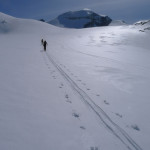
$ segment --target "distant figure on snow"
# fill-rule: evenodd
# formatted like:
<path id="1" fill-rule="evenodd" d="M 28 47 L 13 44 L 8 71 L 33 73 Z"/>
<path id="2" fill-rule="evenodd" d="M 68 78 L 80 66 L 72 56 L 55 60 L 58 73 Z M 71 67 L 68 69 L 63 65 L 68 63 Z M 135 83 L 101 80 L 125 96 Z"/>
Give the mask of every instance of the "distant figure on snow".
<path id="1" fill-rule="evenodd" d="M 45 41 L 43 42 L 44 50 L 45 52 L 46 50 L 46 46 L 49 44 Z"/>
<path id="2" fill-rule="evenodd" d="M 41 43 L 43 46 L 44 41 L 42 38 Z"/>

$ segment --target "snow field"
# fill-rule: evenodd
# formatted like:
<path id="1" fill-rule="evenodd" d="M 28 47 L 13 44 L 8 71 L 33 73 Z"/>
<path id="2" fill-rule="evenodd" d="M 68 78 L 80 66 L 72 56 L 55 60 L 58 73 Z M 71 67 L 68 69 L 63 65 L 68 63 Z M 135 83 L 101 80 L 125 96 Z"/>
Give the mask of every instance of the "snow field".
<path id="1" fill-rule="evenodd" d="M 66 149 L 79 150 L 77 149 L 90 150 L 94 147 L 104 150 L 112 149 L 119 150 L 125 150 L 130 149 L 135 150 L 148 150 L 149 146 L 148 140 L 150 133 L 149 127 L 150 123 L 149 116 L 149 94 L 150 80 L 149 41 L 150 37 L 148 31 L 144 33 L 139 31 L 140 27 L 128 26 L 118 26 L 76 30 L 74 29 L 62 29 L 47 24 L 32 20 L 28 20 L 13 18 L 0 14 L 1 21 L 0 28 L 0 70 L 0 93 L 1 97 L 0 102 L 0 136 L 0 149 L 6 150 L 11 149 L 16 150 L 25 149 L 33 150 Z M 42 37 L 48 41 L 48 48 L 45 53 L 40 42 Z"/>

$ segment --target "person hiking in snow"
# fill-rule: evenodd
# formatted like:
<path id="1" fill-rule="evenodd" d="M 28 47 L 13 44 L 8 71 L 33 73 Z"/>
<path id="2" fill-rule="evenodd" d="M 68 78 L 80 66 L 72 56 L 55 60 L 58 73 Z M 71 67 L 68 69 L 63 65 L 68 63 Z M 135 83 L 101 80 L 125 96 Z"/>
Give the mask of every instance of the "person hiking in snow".
<path id="1" fill-rule="evenodd" d="M 44 41 L 42 38 L 41 43 L 43 46 Z"/>
<path id="2" fill-rule="evenodd" d="M 45 52 L 46 50 L 46 46 L 49 44 L 45 41 L 43 42 L 44 50 Z"/>

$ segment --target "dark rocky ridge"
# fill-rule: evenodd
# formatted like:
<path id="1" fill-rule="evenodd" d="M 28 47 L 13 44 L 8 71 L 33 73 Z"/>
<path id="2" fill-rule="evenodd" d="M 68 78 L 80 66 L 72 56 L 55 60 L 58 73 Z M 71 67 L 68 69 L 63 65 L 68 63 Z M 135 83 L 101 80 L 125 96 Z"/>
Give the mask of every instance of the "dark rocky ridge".
<path id="1" fill-rule="evenodd" d="M 107 16 L 105 16 L 99 15 L 94 12 L 90 10 L 79 10 L 81 11 L 76 11 L 72 12 L 74 11 L 67 12 L 63 14 L 58 16 L 57 18 L 52 20 L 47 23 L 49 23 L 56 26 L 70 28 L 85 28 L 94 27 L 103 26 L 107 26 L 111 23 L 112 19 Z"/>

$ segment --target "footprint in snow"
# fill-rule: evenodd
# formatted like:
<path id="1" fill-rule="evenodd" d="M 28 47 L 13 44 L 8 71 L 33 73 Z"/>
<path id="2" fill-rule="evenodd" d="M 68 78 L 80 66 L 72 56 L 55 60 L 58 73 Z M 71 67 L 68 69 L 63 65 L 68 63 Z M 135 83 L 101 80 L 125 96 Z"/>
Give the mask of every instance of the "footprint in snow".
<path id="1" fill-rule="evenodd" d="M 76 118 L 79 118 L 80 116 L 80 115 L 74 112 L 74 113 L 71 114 Z"/>
<path id="2" fill-rule="evenodd" d="M 85 130 L 86 128 L 84 126 L 80 126 L 80 129 Z"/>
<path id="3" fill-rule="evenodd" d="M 71 102 L 68 98 L 66 101 L 66 102 L 71 103 L 72 103 L 72 100 Z"/>
<path id="4" fill-rule="evenodd" d="M 131 128 L 137 131 L 140 131 L 140 128 L 135 124 L 136 125 L 131 125 Z"/>
<path id="5" fill-rule="evenodd" d="M 57 79 L 56 76 L 51 76 L 54 78 L 52 79 Z"/>
<path id="6" fill-rule="evenodd" d="M 51 73 L 52 74 L 56 71 L 52 70 Z"/>
<path id="7" fill-rule="evenodd" d="M 105 99 L 104 102 L 106 105 L 110 105 L 109 104 Z"/>
<path id="8" fill-rule="evenodd" d="M 63 88 L 64 84 L 62 82 L 59 87 L 59 88 Z"/>
<path id="9" fill-rule="evenodd" d="M 66 99 L 69 99 L 69 97 L 67 93 L 65 96 Z"/>
<path id="10" fill-rule="evenodd" d="M 124 117 L 118 113 L 115 113 L 115 115 L 121 118 Z"/>
<path id="11" fill-rule="evenodd" d="M 65 96 L 66 100 L 67 98 L 66 102 L 71 103 L 73 102 L 69 100 L 69 97 L 67 93 Z"/>
<path id="12" fill-rule="evenodd" d="M 80 80 L 76 80 L 79 82 L 83 81 L 79 79 Z"/>
<path id="13" fill-rule="evenodd" d="M 91 147 L 90 150 L 98 150 L 98 147 Z"/>
<path id="14" fill-rule="evenodd" d="M 81 84 L 85 86 L 86 84 L 87 83 L 83 83 Z"/>

